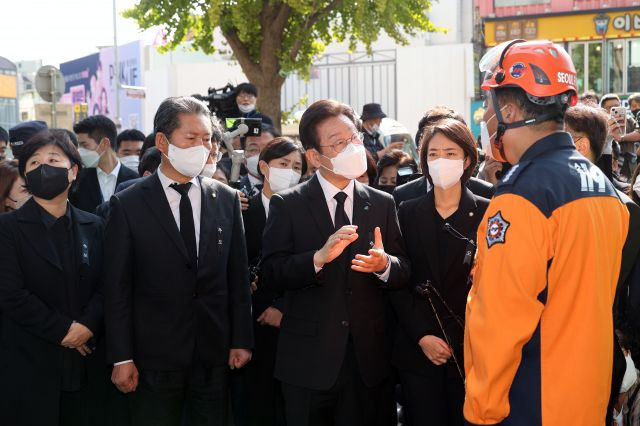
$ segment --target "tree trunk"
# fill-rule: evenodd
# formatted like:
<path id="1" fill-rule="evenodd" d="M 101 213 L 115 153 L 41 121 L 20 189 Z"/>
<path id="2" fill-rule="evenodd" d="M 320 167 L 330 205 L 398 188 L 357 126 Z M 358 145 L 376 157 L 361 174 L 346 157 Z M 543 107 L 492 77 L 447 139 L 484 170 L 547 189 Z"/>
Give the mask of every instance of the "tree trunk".
<path id="1" fill-rule="evenodd" d="M 281 118 L 282 114 L 281 107 L 281 90 L 285 80 L 280 76 L 276 76 L 271 78 L 267 78 L 262 81 L 251 82 L 257 86 L 259 95 L 257 108 L 259 112 L 272 118 L 275 126 L 280 132 L 281 128 Z"/>

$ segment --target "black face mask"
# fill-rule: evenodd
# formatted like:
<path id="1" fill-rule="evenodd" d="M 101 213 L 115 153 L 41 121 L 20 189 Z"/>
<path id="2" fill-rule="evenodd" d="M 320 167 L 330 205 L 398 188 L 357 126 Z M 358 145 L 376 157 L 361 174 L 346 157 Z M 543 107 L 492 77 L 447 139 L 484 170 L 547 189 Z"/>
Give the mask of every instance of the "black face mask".
<path id="1" fill-rule="evenodd" d="M 65 191 L 69 186 L 68 169 L 64 167 L 56 167 L 46 164 L 42 165 L 26 174 L 26 185 L 28 190 L 35 196 L 42 199 L 51 200 Z"/>
<path id="2" fill-rule="evenodd" d="M 381 185 L 379 184 L 375 187 L 378 189 L 389 194 L 392 194 L 394 189 L 397 187 L 394 185 Z"/>

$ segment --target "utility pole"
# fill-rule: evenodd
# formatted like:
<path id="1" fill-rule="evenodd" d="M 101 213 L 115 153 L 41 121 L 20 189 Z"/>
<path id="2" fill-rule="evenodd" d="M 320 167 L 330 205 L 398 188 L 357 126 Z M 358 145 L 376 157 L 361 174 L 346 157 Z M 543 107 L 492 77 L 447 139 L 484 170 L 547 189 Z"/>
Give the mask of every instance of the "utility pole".
<path id="1" fill-rule="evenodd" d="M 114 72 L 115 76 L 114 80 L 115 86 L 115 123 L 117 128 L 120 129 L 122 125 L 120 113 L 120 91 L 121 87 L 120 83 L 119 66 L 118 48 L 117 35 L 117 15 L 116 0 L 113 0 L 113 37 L 114 35 L 113 50 Z"/>

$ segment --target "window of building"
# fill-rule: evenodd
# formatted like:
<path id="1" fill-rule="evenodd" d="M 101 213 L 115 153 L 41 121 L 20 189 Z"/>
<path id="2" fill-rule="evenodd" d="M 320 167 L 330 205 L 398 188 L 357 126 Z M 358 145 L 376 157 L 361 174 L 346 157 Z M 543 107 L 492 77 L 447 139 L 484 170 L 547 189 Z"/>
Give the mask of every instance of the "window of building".
<path id="1" fill-rule="evenodd" d="M 608 42 L 608 52 L 607 56 L 608 70 L 608 80 L 609 84 L 608 88 L 608 92 L 619 93 L 625 93 L 624 80 L 624 52 L 625 42 L 621 40 L 613 40 Z"/>
<path id="2" fill-rule="evenodd" d="M 570 55 L 576 69 L 578 86 L 578 91 L 581 93 L 588 90 L 592 90 L 598 93 L 603 93 L 602 58 L 602 44 L 599 42 L 580 42 L 578 43 L 569 43 L 569 49 Z"/>

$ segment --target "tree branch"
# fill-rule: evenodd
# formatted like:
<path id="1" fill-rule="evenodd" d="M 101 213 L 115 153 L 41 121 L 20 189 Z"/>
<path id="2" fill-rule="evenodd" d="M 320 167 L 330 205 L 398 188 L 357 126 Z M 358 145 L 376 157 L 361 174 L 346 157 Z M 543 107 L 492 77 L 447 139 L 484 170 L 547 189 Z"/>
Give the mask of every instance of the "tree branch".
<path id="1" fill-rule="evenodd" d="M 244 72 L 246 73 L 248 78 L 261 78 L 262 71 L 258 65 L 251 58 L 251 56 L 247 48 L 239 38 L 234 28 L 227 30 L 223 30 L 223 35 L 231 47 L 234 54 Z"/>
<path id="2" fill-rule="evenodd" d="M 263 38 L 260 53 L 260 67 L 266 74 L 279 73 L 280 69 L 280 64 L 276 52 L 282 48 L 282 41 L 284 37 L 284 31 L 291 13 L 291 9 L 289 5 L 282 3 L 275 9 L 269 5 L 269 0 L 264 0 L 263 10 L 260 15 L 260 21 Z"/>
<path id="3" fill-rule="evenodd" d="M 338 8 L 342 4 L 343 0 L 332 0 L 332 2 L 325 7 L 309 17 L 306 21 L 302 29 L 301 37 L 298 37 L 292 48 L 290 57 L 291 61 L 295 61 L 300 50 L 302 46 L 302 40 L 306 32 L 307 31 L 312 28 L 319 19 L 324 16 L 331 12 L 331 10 Z"/>

